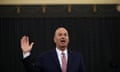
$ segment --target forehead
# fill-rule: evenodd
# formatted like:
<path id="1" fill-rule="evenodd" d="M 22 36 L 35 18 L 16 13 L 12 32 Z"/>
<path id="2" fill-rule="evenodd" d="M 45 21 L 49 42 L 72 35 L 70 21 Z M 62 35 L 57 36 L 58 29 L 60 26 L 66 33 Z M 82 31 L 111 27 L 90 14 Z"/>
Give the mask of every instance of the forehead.
<path id="1" fill-rule="evenodd" d="M 64 28 L 58 28 L 58 30 L 57 28 L 55 33 L 68 33 L 66 29 Z"/>

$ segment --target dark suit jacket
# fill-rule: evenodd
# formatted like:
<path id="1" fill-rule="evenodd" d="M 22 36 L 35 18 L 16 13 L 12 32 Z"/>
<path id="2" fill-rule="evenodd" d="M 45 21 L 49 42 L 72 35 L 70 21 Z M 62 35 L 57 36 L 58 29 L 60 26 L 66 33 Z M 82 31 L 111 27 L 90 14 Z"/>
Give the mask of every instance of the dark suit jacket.
<path id="1" fill-rule="evenodd" d="M 43 54 L 38 57 L 35 63 L 32 63 L 29 56 L 28 58 L 27 56 L 27 58 L 23 60 L 23 63 L 27 72 L 61 72 L 61 69 L 57 55 L 55 48 L 54 50 L 52 50 Z M 80 54 L 75 52 L 69 51 L 68 52 L 68 59 L 67 72 L 85 72 L 85 70 L 82 58 Z"/>

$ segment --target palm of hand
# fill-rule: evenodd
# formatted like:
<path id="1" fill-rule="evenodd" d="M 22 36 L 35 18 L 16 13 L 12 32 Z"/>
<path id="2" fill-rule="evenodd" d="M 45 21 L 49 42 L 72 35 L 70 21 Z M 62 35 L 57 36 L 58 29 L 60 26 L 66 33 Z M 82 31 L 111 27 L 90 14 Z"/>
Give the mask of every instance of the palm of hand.
<path id="1" fill-rule="evenodd" d="M 27 36 L 23 36 L 21 39 L 21 48 L 23 52 L 23 53 L 30 52 L 32 49 L 34 43 L 32 42 L 30 45 L 29 41 L 29 37 Z"/>

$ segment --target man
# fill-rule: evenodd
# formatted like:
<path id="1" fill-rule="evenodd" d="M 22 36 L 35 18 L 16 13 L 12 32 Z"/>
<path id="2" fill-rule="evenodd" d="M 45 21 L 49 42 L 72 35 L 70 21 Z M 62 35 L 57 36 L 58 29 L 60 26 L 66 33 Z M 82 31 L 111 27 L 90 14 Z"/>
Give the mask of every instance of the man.
<path id="1" fill-rule="evenodd" d="M 23 64 L 24 64 L 27 71 L 30 72 L 85 72 L 84 66 L 81 55 L 79 53 L 73 52 L 68 49 L 69 39 L 69 35 L 67 29 L 63 27 L 60 27 L 56 29 L 54 37 L 54 43 L 56 44 L 56 48 L 52 49 L 54 50 L 49 51 L 44 54 L 40 55 L 37 59 L 36 62 L 32 63 L 30 57 L 30 52 L 32 49 L 34 43 L 32 42 L 30 45 L 29 40 L 28 36 L 23 36 L 21 39 L 21 47 L 23 54 L 24 58 L 23 60 Z"/>

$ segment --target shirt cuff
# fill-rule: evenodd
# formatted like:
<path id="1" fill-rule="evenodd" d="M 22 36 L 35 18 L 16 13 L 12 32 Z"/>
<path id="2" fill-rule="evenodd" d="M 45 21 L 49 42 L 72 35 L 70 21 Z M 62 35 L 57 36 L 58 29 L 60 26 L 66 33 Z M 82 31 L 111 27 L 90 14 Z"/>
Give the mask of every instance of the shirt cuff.
<path id="1" fill-rule="evenodd" d="M 23 55 L 23 59 L 28 58 L 26 57 L 30 56 L 30 52 L 25 53 Z"/>

